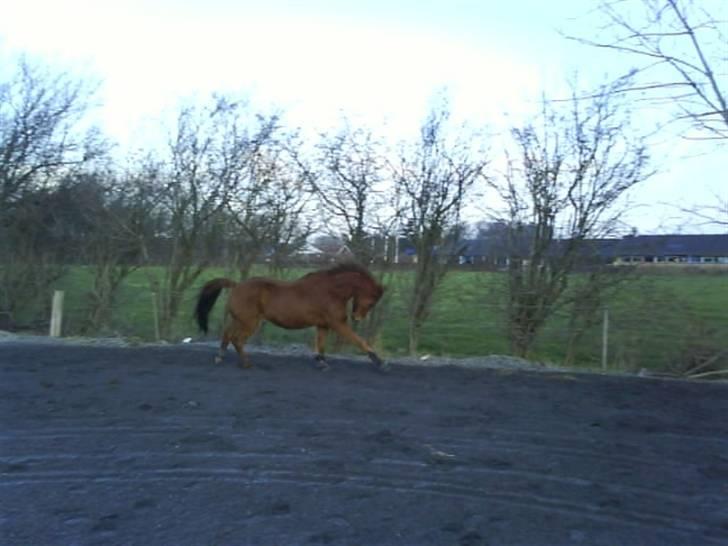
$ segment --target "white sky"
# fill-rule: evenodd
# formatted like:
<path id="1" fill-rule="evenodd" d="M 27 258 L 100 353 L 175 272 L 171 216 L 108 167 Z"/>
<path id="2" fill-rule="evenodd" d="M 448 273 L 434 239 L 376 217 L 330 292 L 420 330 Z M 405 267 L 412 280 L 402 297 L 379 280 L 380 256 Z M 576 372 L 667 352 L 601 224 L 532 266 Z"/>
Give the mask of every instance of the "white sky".
<path id="1" fill-rule="evenodd" d="M 537 0 L 484 1 L 480 0 L 285 0 L 179 0 L 175 1 L 25 0 L 5 4 L 0 19 L 0 59 L 4 61 L 24 52 L 52 66 L 101 80 L 99 120 L 107 134 L 125 149 L 143 145 L 161 134 L 165 119 L 183 99 L 207 98 L 213 90 L 247 96 L 256 109 L 282 109 L 289 124 L 313 130 L 336 125 L 342 113 L 356 123 L 363 123 L 395 140 L 415 131 L 434 96 L 445 88 L 455 116 L 500 130 L 532 110 L 543 91 L 551 97 L 564 92 L 566 79 L 578 73 L 579 82 L 594 83 L 622 73 L 629 67 L 613 55 L 567 41 L 558 34 L 557 28 L 583 35 L 591 32 L 583 17 L 593 4 L 588 0 L 545 1 Z M 635 192 L 633 200 L 641 205 L 629 219 L 642 232 L 674 230 L 691 219 L 677 213 L 675 206 L 713 202 L 715 193 L 726 197 L 725 152 L 703 144 L 670 138 L 652 153 L 660 173 Z M 699 231 L 698 226 L 682 227 L 684 231 Z"/>

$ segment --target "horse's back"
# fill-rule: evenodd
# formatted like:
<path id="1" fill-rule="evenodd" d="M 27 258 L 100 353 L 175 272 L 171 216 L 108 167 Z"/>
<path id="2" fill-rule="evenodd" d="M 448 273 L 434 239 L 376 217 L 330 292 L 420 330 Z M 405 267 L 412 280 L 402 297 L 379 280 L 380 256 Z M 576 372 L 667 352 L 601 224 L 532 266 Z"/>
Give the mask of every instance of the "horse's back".
<path id="1" fill-rule="evenodd" d="M 243 306 L 256 308 L 260 313 L 271 298 L 279 296 L 288 296 L 291 290 L 293 283 L 271 279 L 264 277 L 252 277 L 239 283 L 231 290 L 229 302 L 231 306 L 239 307 Z"/>
<path id="2" fill-rule="evenodd" d="M 228 301 L 228 308 L 237 316 L 245 315 L 260 311 L 264 292 L 267 284 L 263 278 L 251 278 L 239 283 L 231 289 Z"/>
<path id="3" fill-rule="evenodd" d="M 281 327 L 289 329 L 298 329 L 318 325 L 326 322 L 325 317 L 328 307 L 327 299 L 318 286 L 311 285 L 310 278 L 305 277 L 292 281 L 275 280 L 263 277 L 255 277 L 241 284 L 239 291 L 235 296 L 237 305 L 257 306 L 258 314 L 263 318 Z"/>

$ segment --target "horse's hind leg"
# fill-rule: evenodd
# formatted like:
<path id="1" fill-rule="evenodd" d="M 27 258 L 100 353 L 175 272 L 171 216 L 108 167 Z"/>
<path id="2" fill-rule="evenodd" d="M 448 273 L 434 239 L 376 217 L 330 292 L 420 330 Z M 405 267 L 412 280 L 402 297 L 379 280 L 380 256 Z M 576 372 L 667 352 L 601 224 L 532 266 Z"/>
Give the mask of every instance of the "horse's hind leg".
<path id="1" fill-rule="evenodd" d="M 222 363 L 226 351 L 229 344 L 231 340 L 230 341 L 229 333 L 227 328 L 225 328 L 222 335 L 221 344 L 218 353 L 215 357 L 214 362 L 218 364 Z"/>
<path id="2" fill-rule="evenodd" d="M 316 361 L 316 367 L 325 372 L 330 368 L 325 358 L 325 347 L 324 349 L 325 342 L 328 332 L 328 328 L 322 327 L 317 327 L 315 343 L 315 349 L 316 353 L 314 357 Z"/>
<path id="3" fill-rule="evenodd" d="M 244 346 L 245 342 L 240 340 L 239 338 L 235 338 L 232 342 L 238 354 L 239 358 L 239 366 L 243 368 L 251 368 L 252 364 L 249 357 L 244 350 Z"/>
<path id="4" fill-rule="evenodd" d="M 246 341 L 254 334 L 258 327 L 260 321 L 256 319 L 252 319 L 245 321 L 236 323 L 237 330 L 231 340 L 239 356 L 239 365 L 244 368 L 249 368 L 253 366 L 248 355 L 245 353 L 244 348 Z"/>

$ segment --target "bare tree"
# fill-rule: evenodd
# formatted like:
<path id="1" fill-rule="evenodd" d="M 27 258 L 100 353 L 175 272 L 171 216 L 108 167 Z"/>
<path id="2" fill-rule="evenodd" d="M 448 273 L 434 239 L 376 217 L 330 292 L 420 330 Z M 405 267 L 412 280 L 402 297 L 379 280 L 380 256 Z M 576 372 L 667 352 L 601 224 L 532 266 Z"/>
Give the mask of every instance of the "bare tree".
<path id="1" fill-rule="evenodd" d="M 713 204 L 694 205 L 687 207 L 677 207 L 683 212 L 689 214 L 703 226 L 712 226 L 721 229 L 728 230 L 728 194 L 724 197 L 714 193 Z"/>
<path id="2" fill-rule="evenodd" d="M 309 178 L 309 182 L 320 203 L 324 213 L 326 229 L 333 235 L 340 236 L 355 260 L 363 264 L 370 264 L 378 257 L 376 239 L 387 236 L 394 225 L 395 211 L 392 207 L 385 183 L 385 152 L 382 142 L 378 141 L 369 130 L 351 128 L 347 123 L 334 135 L 324 135 L 318 146 L 317 162 L 322 167 L 317 176 Z"/>
<path id="3" fill-rule="evenodd" d="M 53 217 L 49 212 L 53 210 L 54 194 L 49 190 L 28 191 L 14 201 L 12 209 L 3 213 L 5 224 L 0 231 L 0 264 L 0 319 L 6 328 L 32 323 L 39 320 L 38 312 L 44 310 L 43 304 L 49 294 L 49 287 L 66 272 L 65 255 L 65 246 L 53 235 L 54 221 Z"/>
<path id="4" fill-rule="evenodd" d="M 506 204 L 505 222 L 510 227 L 508 283 L 508 333 L 513 353 L 525 356 L 531 349 L 538 333 L 557 307 L 566 303 L 564 294 L 577 267 L 584 264 L 596 265 L 595 240 L 612 235 L 620 226 L 620 218 L 625 211 L 624 195 L 648 176 L 646 151 L 641 139 L 631 137 L 628 122 L 618 99 L 620 87 L 603 86 L 588 102 L 574 94 L 568 106 L 545 103 L 538 123 L 514 129 L 512 133 L 516 152 L 509 152 L 508 167 L 504 175 L 491 183 Z M 593 281 L 585 293 L 593 297 L 597 288 L 607 285 Z M 581 312 L 594 306 L 575 306 Z"/>
<path id="5" fill-rule="evenodd" d="M 597 13 L 608 22 L 603 31 L 604 39 L 578 37 L 573 39 L 591 46 L 610 50 L 623 55 L 633 66 L 629 72 L 633 85 L 624 87 L 624 91 L 646 103 L 671 112 L 671 119 L 692 130 L 687 132 L 687 138 L 711 139 L 725 142 L 728 137 L 728 94 L 726 74 L 728 63 L 728 38 L 725 34 L 728 4 L 720 0 L 599 0 Z M 716 195 L 714 203 L 709 203 L 675 207 L 708 225 L 728 226 L 727 197 Z"/>
<path id="6" fill-rule="evenodd" d="M 391 262 L 385 254 L 385 247 L 395 232 L 399 212 L 393 202 L 393 191 L 388 175 L 385 144 L 369 130 L 362 128 L 352 128 L 347 121 L 334 135 L 323 135 L 318 145 L 316 159 L 320 168 L 316 175 L 310 178 L 309 183 L 321 206 L 324 228 L 328 233 L 341 239 L 345 246 L 347 259 L 352 259 L 368 267 L 375 265 L 378 281 L 384 285 L 390 284 L 392 277 Z M 362 323 L 356 324 L 356 330 L 371 343 L 376 344 L 391 303 L 391 294 L 386 292 L 383 298 Z"/>
<path id="7" fill-rule="evenodd" d="M 90 161 L 103 151 L 103 144 L 94 131 L 83 133 L 79 126 L 88 109 L 92 90 L 84 83 L 66 74 L 55 74 L 22 60 L 9 80 L 0 82 L 0 258 L 4 266 L 0 269 L 0 311 L 12 320 L 21 302 L 30 303 L 38 297 L 45 297 L 49 285 L 62 274 L 64 245 L 53 244 L 48 228 L 51 223 L 53 190 L 61 176 Z"/>
<path id="8" fill-rule="evenodd" d="M 455 254 L 460 240 L 463 227 L 461 215 L 467 196 L 483 173 L 486 163 L 484 152 L 475 148 L 473 136 L 461 133 L 452 139 L 447 130 L 448 112 L 445 108 L 431 111 L 421 128 L 419 141 L 408 149 L 403 150 L 398 162 L 393 165 L 393 174 L 403 219 L 407 227 L 407 236 L 415 247 L 417 259 L 409 298 L 408 321 L 408 347 L 411 354 L 416 353 L 421 329 L 430 312 L 435 292 L 448 270 L 451 254 Z"/>
<path id="9" fill-rule="evenodd" d="M 311 229 L 308 213 L 309 194 L 306 190 L 306 176 L 298 164 L 289 154 L 292 146 L 290 135 L 281 135 L 263 144 L 252 156 L 242 185 L 229 201 L 228 209 L 235 225 L 234 231 L 238 236 L 233 242 L 233 259 L 242 279 L 246 278 L 253 264 L 263 257 L 272 269 L 279 272 L 286 260 L 304 246 Z"/>
<path id="10" fill-rule="evenodd" d="M 69 168 L 87 162 L 102 151 L 93 132 L 84 134 L 78 129 L 80 121 L 88 111 L 92 91 L 84 82 L 76 80 L 66 74 L 54 74 L 21 60 L 16 73 L 8 82 L 0 82 L 0 210 L 7 211 L 24 192 L 33 189 L 38 189 L 55 180 L 58 174 Z"/>
<path id="11" fill-rule="evenodd" d="M 270 245 L 267 257 L 270 268 L 274 273 L 279 274 L 292 257 L 300 251 L 305 246 L 312 229 L 308 211 L 308 196 L 303 190 L 301 178 L 288 178 L 281 175 L 277 180 L 277 189 L 268 204 L 269 232 Z"/>
<path id="12" fill-rule="evenodd" d="M 564 364 L 569 366 L 576 364 L 581 343 L 587 336 L 588 332 L 603 322 L 603 312 L 607 307 L 609 301 L 614 301 L 610 296 L 620 289 L 626 283 L 636 280 L 639 276 L 638 268 L 622 265 L 617 268 L 597 257 L 600 251 L 587 243 L 581 253 L 581 262 L 576 267 L 569 284 L 569 289 L 563 294 L 562 301 L 555 304 L 554 308 L 563 307 L 568 317 L 566 328 L 567 336 Z"/>
<path id="13" fill-rule="evenodd" d="M 164 235 L 170 244 L 162 275 L 152 275 L 150 281 L 158 298 L 160 337 L 169 337 L 174 319 L 178 314 L 184 293 L 209 265 L 214 257 L 215 246 L 211 244 L 216 234 L 216 218 L 234 192 L 238 191 L 252 157 L 261 144 L 270 139 L 277 122 L 275 117 L 269 118 L 257 117 L 252 126 L 244 119 L 243 105 L 231 101 L 223 97 L 214 97 L 211 106 L 199 108 L 190 107 L 182 109 L 178 118 L 176 131 L 170 143 L 168 163 L 161 166 L 156 198 L 158 213 L 166 222 Z"/>
<path id="14" fill-rule="evenodd" d="M 592 46 L 609 49 L 623 54 L 636 63 L 630 72 L 635 84 L 625 88 L 624 92 L 638 92 L 647 96 L 647 100 L 662 107 L 676 108 L 676 120 L 688 121 L 702 138 L 728 139 L 728 91 L 725 87 L 726 45 L 728 39 L 724 34 L 727 9 L 724 2 L 680 0 L 601 0 L 597 11 L 609 22 L 605 31 L 613 31 L 611 38 L 600 40 L 582 37 L 573 39 Z"/>
<path id="15" fill-rule="evenodd" d="M 63 179 L 58 189 L 59 196 L 58 211 L 65 217 L 61 223 L 74 232 L 66 237 L 68 246 L 78 261 L 87 267 L 92 276 L 91 285 L 88 292 L 87 316 L 80 329 L 85 333 L 110 330 L 116 296 L 123 281 L 140 266 L 144 242 L 154 238 L 152 209 L 145 187 L 136 180 L 140 173 L 127 173 L 120 177 L 110 168 L 102 170 L 96 169 L 68 176 Z"/>

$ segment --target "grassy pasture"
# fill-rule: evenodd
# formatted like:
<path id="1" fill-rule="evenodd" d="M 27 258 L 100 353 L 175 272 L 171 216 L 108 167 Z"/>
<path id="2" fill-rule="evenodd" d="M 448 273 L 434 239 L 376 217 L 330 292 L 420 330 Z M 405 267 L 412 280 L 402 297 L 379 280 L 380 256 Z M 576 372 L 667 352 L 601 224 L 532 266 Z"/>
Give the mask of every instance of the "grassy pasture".
<path id="1" fill-rule="evenodd" d="M 728 274 L 648 273 L 622 286 L 609 299 L 609 367 L 621 369 L 667 369 L 694 352 L 728 345 Z M 508 352 L 505 325 L 504 275 L 500 273 L 453 271 L 446 278 L 436 296 L 432 312 L 421 337 L 420 353 L 455 356 L 473 356 Z M 143 340 L 154 339 L 153 305 L 149 279 L 153 269 L 135 271 L 121 287 L 115 304 L 113 321 L 109 330 L 97 334 L 116 335 Z M 396 272 L 388 285 L 387 317 L 378 344 L 387 355 L 403 355 L 407 344 L 406 289 L 411 272 Z M 64 325 L 66 335 L 78 335 L 85 316 L 86 295 L 91 283 L 91 272 L 85 267 L 75 267 L 54 287 L 66 291 Z M 563 360 L 567 338 L 568 310 L 562 310 L 546 325 L 531 358 L 557 363 Z M 193 303 L 200 285 L 213 277 L 225 275 L 223 270 L 210 269 L 184 296 L 183 310 L 173 327 L 173 340 L 199 336 L 192 318 Z M 601 353 L 602 320 L 588 330 L 577 352 L 579 365 L 589 367 L 598 366 Z M 312 343 L 312 330 L 286 331 L 267 324 L 256 340 L 271 344 Z M 211 335 L 219 331 L 223 305 L 218 301 L 211 320 Z M 293 278 L 303 273 L 303 269 L 286 270 L 285 276 Z M 265 269 L 259 269 L 256 274 L 266 274 Z"/>

